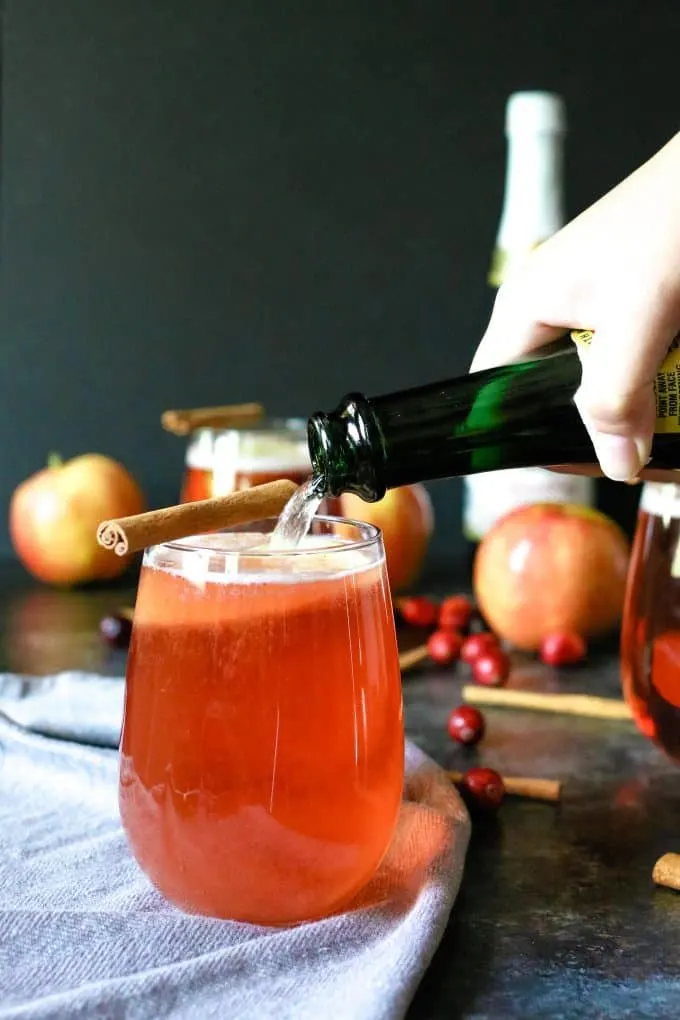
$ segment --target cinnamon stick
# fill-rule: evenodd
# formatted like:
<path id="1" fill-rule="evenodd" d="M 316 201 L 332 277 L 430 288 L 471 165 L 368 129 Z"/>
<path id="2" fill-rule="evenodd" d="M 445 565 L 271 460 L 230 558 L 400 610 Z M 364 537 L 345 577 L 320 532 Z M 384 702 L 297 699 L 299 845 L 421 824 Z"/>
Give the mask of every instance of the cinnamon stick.
<path id="1" fill-rule="evenodd" d="M 474 685 L 465 685 L 462 692 L 464 701 L 471 704 L 549 712 L 595 718 L 618 720 L 632 720 L 632 714 L 627 704 L 621 699 L 606 698 L 577 694 L 553 694 L 503 688 L 493 688 Z"/>
<path id="2" fill-rule="evenodd" d="M 670 852 L 661 856 L 657 861 L 654 867 L 652 875 L 653 881 L 658 885 L 677 890 L 680 890 L 680 854 Z"/>
<path id="3" fill-rule="evenodd" d="M 399 654 L 399 665 L 402 673 L 407 671 L 429 658 L 429 653 L 426 645 L 422 645 Z"/>
<path id="4" fill-rule="evenodd" d="M 99 544 L 121 556 L 142 550 L 152 545 L 168 542 L 278 515 L 298 488 L 290 480 L 278 480 L 222 496 L 159 509 L 136 515 L 104 521 L 97 528 L 97 539 Z"/>
<path id="5" fill-rule="evenodd" d="M 260 403 L 244 403 L 240 404 L 177 410 L 166 410 L 161 416 L 161 424 L 163 429 L 179 436 L 184 436 L 200 428 L 229 428 L 256 422 L 265 416 L 265 408 Z"/>
<path id="6" fill-rule="evenodd" d="M 556 780 L 528 777 L 522 777 L 502 776 L 505 789 L 507 794 L 525 798 L 550 802 L 558 802 L 561 795 L 561 783 Z M 458 784 L 463 781 L 464 772 L 450 771 L 446 775 L 453 783 Z"/>

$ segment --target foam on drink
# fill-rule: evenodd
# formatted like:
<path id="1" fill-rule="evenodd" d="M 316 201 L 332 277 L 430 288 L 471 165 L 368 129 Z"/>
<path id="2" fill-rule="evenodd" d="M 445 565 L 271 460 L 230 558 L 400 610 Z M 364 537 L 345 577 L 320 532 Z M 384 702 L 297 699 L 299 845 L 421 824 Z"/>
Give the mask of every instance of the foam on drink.
<path id="1" fill-rule="evenodd" d="M 293 550 L 281 550 L 281 555 L 277 555 L 278 549 L 272 547 L 273 535 L 229 532 L 198 536 L 147 550 L 143 566 L 181 577 L 191 583 L 202 585 L 206 583 L 279 584 L 328 581 L 359 573 L 382 564 L 384 557 L 377 557 L 374 548 L 359 550 L 350 539 L 337 535 L 306 534 Z"/>

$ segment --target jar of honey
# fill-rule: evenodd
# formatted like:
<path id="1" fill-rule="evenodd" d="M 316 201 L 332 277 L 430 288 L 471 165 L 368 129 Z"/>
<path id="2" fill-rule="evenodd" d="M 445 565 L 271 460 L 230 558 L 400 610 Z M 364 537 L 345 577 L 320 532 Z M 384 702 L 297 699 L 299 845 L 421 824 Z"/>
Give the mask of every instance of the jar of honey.
<path id="1" fill-rule="evenodd" d="M 636 724 L 643 734 L 656 743 L 672 758 L 680 763 L 680 484 L 645 483 L 642 490 L 627 586 L 621 641 L 621 669 L 624 695 L 632 711 Z"/>

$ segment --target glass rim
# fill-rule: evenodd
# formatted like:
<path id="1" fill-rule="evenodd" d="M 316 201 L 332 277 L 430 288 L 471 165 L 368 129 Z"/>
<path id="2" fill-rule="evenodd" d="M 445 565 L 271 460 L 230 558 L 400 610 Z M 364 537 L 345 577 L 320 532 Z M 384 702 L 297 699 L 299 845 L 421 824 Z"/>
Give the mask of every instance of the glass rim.
<path id="1" fill-rule="evenodd" d="M 172 541 L 162 542 L 149 547 L 144 551 L 168 549 L 178 552 L 205 553 L 213 555 L 236 556 L 240 559 L 251 559 L 300 557 L 338 552 L 359 551 L 373 547 L 382 539 L 382 531 L 377 526 L 351 518 L 346 518 L 335 515 L 321 514 L 313 518 L 312 525 L 317 522 L 348 525 L 367 533 L 365 537 L 343 542 L 338 542 L 319 548 L 272 549 L 256 547 L 241 549 L 222 549 L 199 543 L 197 539 L 205 539 L 220 534 L 231 534 L 248 533 L 244 530 L 239 532 L 239 528 L 247 529 L 250 525 L 236 526 Z M 251 522 L 254 527 L 270 522 L 276 522 L 279 518 L 269 517 Z M 257 531 L 264 536 L 270 532 Z"/>

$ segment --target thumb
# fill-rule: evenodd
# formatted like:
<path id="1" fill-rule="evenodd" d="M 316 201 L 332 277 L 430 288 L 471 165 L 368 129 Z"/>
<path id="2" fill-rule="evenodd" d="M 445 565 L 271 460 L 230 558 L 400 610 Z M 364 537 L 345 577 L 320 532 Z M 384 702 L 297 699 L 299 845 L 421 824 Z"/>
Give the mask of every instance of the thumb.
<path id="1" fill-rule="evenodd" d="M 634 334 L 629 330 L 604 329 L 596 331 L 587 347 L 579 346 L 582 368 L 582 382 L 574 400 L 593 443 L 594 449 L 604 474 L 615 481 L 629 481 L 636 478 L 649 459 L 656 417 L 653 381 L 673 337 L 653 330 Z"/>

